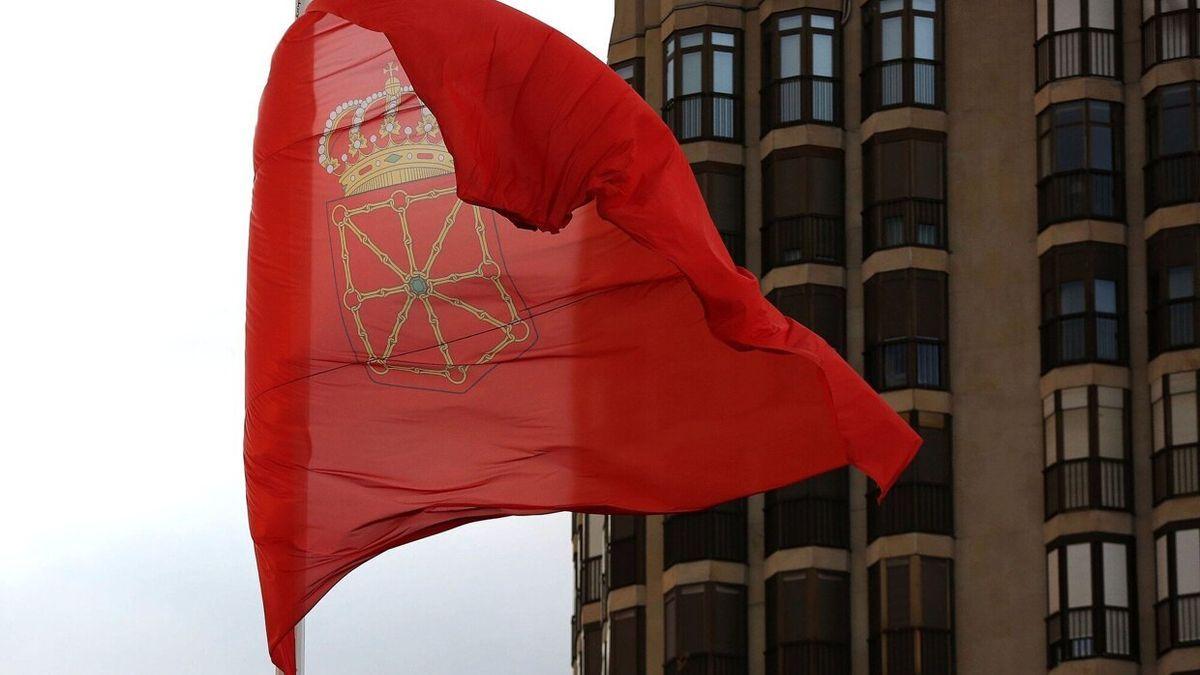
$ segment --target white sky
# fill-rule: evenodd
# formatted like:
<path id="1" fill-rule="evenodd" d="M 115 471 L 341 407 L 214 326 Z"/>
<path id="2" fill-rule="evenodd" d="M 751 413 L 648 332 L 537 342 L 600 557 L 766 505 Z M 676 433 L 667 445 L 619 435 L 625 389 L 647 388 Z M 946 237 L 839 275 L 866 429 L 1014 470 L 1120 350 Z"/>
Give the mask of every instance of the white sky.
<path id="1" fill-rule="evenodd" d="M 0 652 L 0 675 L 270 674 L 254 563 L 245 516 L 241 448 L 244 279 L 253 127 L 271 51 L 291 20 L 292 0 L 213 0 L 209 3 L 69 0 L 52 3 L 9 2 L 0 30 L 0 121 L 7 133 L 0 154 L 0 199 L 4 235 L 0 256 Z M 308 621 L 308 674 L 568 673 L 571 576 L 568 518 L 561 515 L 477 524 L 393 552 L 356 571 L 324 600 Z M 509 0 L 511 4 L 553 25 L 599 55 L 606 51 L 612 0 Z"/>

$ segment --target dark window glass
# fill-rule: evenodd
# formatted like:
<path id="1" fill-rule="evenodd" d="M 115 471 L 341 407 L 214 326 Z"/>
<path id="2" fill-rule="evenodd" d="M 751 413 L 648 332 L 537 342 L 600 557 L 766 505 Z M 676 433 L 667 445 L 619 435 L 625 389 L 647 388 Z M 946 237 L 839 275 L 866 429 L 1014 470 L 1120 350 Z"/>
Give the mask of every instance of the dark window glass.
<path id="1" fill-rule="evenodd" d="M 954 672 L 953 623 L 953 589 L 952 564 L 950 560 L 921 556 L 886 559 L 868 569 L 869 632 L 868 643 L 869 665 L 868 672 L 874 675 L 949 675 Z"/>
<path id="2" fill-rule="evenodd" d="M 951 419 L 946 414 L 912 411 L 902 414 L 922 437 L 923 444 L 913 461 L 900 476 L 882 503 L 878 502 L 879 488 L 871 481 L 867 494 L 867 525 L 868 541 L 873 541 L 879 537 L 914 532 L 919 532 L 952 536 L 954 532 L 952 476 Z"/>
<path id="3" fill-rule="evenodd" d="M 1200 494 L 1200 457 L 1198 423 L 1200 416 L 1197 394 L 1197 373 L 1192 371 L 1167 374 L 1151 384 L 1152 425 L 1152 465 L 1155 505 L 1170 499 Z"/>
<path id="4" fill-rule="evenodd" d="M 1160 230 L 1147 243 L 1150 354 L 1152 359 L 1163 352 L 1199 346 L 1196 305 L 1197 291 L 1196 265 L 1200 260 L 1200 225 Z"/>
<path id="5" fill-rule="evenodd" d="M 611 516 L 609 520 L 608 543 L 608 584 L 610 590 L 645 583 L 645 522 L 642 516 Z"/>
<path id="6" fill-rule="evenodd" d="M 1042 359 L 1043 372 L 1061 366 L 1086 362 L 1127 363 L 1127 349 L 1125 283 L 1125 251 L 1124 246 L 1094 242 L 1053 247 L 1041 257 L 1042 292 L 1043 296 Z"/>
<path id="7" fill-rule="evenodd" d="M 1104 77 L 1120 79 L 1121 49 L 1120 25 L 1117 0 L 1037 0 L 1036 78 L 1039 89 L 1049 81 L 1080 76 Z"/>
<path id="8" fill-rule="evenodd" d="M 603 675 L 603 623 L 592 623 L 584 625 L 583 630 L 583 675 Z"/>
<path id="9" fill-rule="evenodd" d="M 692 513 L 668 515 L 664 519 L 664 567 L 668 568 L 678 563 L 709 559 L 736 562 L 745 562 L 747 553 L 746 534 L 746 500 L 736 500 L 704 511 Z"/>
<path id="10" fill-rule="evenodd" d="M 1048 668 L 1053 668 L 1066 661 L 1093 658 L 1137 658 L 1136 624 L 1133 549 L 1128 538 L 1099 535 L 1078 535 L 1057 540 L 1047 548 L 1048 609 L 1047 620 Z"/>
<path id="11" fill-rule="evenodd" d="M 1156 621 L 1157 649 L 1160 654 L 1172 649 L 1200 646 L 1200 519 L 1174 523 L 1156 532 Z"/>
<path id="12" fill-rule="evenodd" d="M 1200 201 L 1200 148 L 1196 145 L 1200 134 L 1200 82 L 1186 82 L 1157 88 L 1146 97 L 1147 135 L 1148 160 L 1145 168 L 1146 214 L 1150 213 L 1160 207 Z"/>
<path id="13" fill-rule="evenodd" d="M 735 263 L 740 266 L 745 266 L 744 192 L 744 171 L 742 166 L 712 162 L 706 162 L 692 165 L 693 171 L 714 223 Z"/>
<path id="14" fill-rule="evenodd" d="M 815 10 L 800 10 L 771 16 L 763 26 L 763 133 L 776 128 L 805 123 L 841 124 L 842 109 L 841 60 L 841 24 L 839 15 Z"/>
<path id="15" fill-rule="evenodd" d="M 791 486 L 768 492 L 765 497 L 765 541 L 767 555 L 782 549 L 809 546 L 820 546 L 838 548 L 849 548 L 849 474 L 845 468 L 823 474 Z"/>
<path id="16" fill-rule="evenodd" d="M 863 5 L 863 117 L 882 109 L 906 106 L 944 109 L 943 72 L 942 0 L 871 0 Z"/>
<path id="17" fill-rule="evenodd" d="M 840 265 L 844 262 L 843 202 L 844 198 L 844 158 L 841 150 L 811 146 L 774 151 L 763 162 L 763 262 L 764 272 L 779 266 L 812 262 Z"/>
<path id="18" fill-rule="evenodd" d="M 742 136 L 741 63 L 741 32 L 734 29 L 708 27 L 672 33 L 664 44 L 664 117 L 680 142 L 704 139 L 740 141 Z"/>
<path id="19" fill-rule="evenodd" d="M 947 389 L 947 278 L 945 273 L 916 269 L 906 269 L 873 275 L 865 284 L 866 343 L 866 370 L 868 382 L 881 391 L 905 388 Z"/>
<path id="20" fill-rule="evenodd" d="M 635 58 L 613 64 L 612 69 L 627 82 L 638 94 L 644 98 L 645 94 L 644 75 L 644 58 Z"/>
<path id="21" fill-rule="evenodd" d="M 645 621 L 643 608 L 638 607 L 613 612 L 610 619 L 611 631 L 609 649 L 609 671 L 606 675 L 645 675 Z"/>
<path id="22" fill-rule="evenodd" d="M 1163 61 L 1197 56 L 1197 0 L 1142 0 L 1142 21 L 1143 67 L 1147 69 Z"/>
<path id="23" fill-rule="evenodd" d="M 1088 218 L 1120 221 L 1124 219 L 1122 112 L 1121 104 L 1094 100 L 1080 100 L 1052 105 L 1039 115 L 1039 227 L 1044 228 L 1054 223 Z"/>
<path id="24" fill-rule="evenodd" d="M 746 627 L 746 596 L 744 587 L 717 583 L 707 583 L 674 587 L 664 597 L 665 656 L 664 673 L 679 673 L 701 675 L 743 675 L 747 672 Z"/>
<path id="25" fill-rule="evenodd" d="M 845 288 L 815 284 L 805 285 L 777 288 L 771 291 L 768 298 L 782 313 L 815 332 L 842 354 L 845 354 L 846 334 L 846 323 Z"/>
<path id="26" fill-rule="evenodd" d="M 814 675 L 848 675 L 850 630 L 849 611 L 849 576 L 843 572 L 810 569 L 778 573 L 766 581 L 767 607 L 767 644 L 766 661 L 768 675 L 790 675 L 794 673 L 810 673 Z"/>
<path id="27" fill-rule="evenodd" d="M 945 136 L 937 132 L 904 130 L 873 135 L 863 146 L 864 160 L 864 209 L 863 213 L 864 237 L 863 258 L 878 250 L 903 246 L 946 248 L 945 201 Z"/>

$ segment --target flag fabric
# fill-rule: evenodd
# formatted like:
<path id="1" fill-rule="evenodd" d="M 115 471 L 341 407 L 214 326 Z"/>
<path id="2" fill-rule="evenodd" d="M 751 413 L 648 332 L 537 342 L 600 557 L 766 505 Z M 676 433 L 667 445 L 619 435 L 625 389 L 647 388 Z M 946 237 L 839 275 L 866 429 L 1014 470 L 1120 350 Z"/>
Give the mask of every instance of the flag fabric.
<path id="1" fill-rule="evenodd" d="M 711 220 L 685 156 L 658 115 L 614 72 L 561 34 L 494 0 L 316 0 L 288 31 L 274 57 L 257 127 L 248 288 L 245 459 L 248 504 L 272 659 L 285 673 L 295 672 L 292 629 L 331 587 L 361 563 L 391 548 L 471 522 L 503 516 L 568 510 L 611 513 L 661 513 L 697 510 L 848 465 L 856 466 L 887 490 L 915 454 L 920 439 L 821 338 L 783 316 L 763 298 L 755 276 L 734 266 Z"/>

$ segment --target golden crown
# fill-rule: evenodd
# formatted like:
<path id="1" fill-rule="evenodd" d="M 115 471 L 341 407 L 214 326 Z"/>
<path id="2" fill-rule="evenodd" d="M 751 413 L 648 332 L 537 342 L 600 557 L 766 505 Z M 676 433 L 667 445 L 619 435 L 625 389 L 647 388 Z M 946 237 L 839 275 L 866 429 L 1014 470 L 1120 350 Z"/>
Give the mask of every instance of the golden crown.
<path id="1" fill-rule="evenodd" d="M 394 62 L 383 69 L 388 74 L 383 89 L 364 98 L 346 101 L 335 108 L 330 115 L 319 143 L 319 163 L 342 184 L 346 196 L 430 177 L 454 173 L 453 160 L 445 146 L 436 120 L 415 94 L 412 86 L 402 82 L 396 75 L 398 68 Z"/>

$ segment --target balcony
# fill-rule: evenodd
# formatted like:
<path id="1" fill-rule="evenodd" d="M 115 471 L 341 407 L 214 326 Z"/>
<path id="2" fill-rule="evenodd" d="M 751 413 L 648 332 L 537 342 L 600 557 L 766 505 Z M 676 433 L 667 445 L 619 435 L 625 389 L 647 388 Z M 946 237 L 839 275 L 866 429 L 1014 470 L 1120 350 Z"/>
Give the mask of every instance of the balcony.
<path id="1" fill-rule="evenodd" d="M 1197 336 L 1199 332 L 1197 324 L 1198 314 L 1196 310 L 1197 298 L 1184 298 L 1165 302 L 1152 306 L 1148 311 L 1150 354 L 1152 358 L 1164 352 L 1200 346 Z"/>
<path id="2" fill-rule="evenodd" d="M 847 498 L 841 498 L 810 496 L 796 499 L 777 498 L 774 493 L 767 493 L 765 508 L 765 539 L 767 555 L 782 549 L 816 546 L 849 549 L 849 514 Z"/>
<path id="3" fill-rule="evenodd" d="M 800 76 L 777 80 L 769 84 L 761 93 L 763 109 L 763 135 L 773 129 L 802 124 L 817 124 L 840 125 L 842 120 L 842 87 L 839 80 L 831 77 Z"/>
<path id="4" fill-rule="evenodd" d="M 1130 510 L 1132 505 L 1132 476 L 1125 461 L 1105 458 L 1086 458 L 1058 462 L 1044 470 L 1045 495 L 1045 515 L 1046 520 L 1060 513 L 1082 509 Z"/>
<path id="5" fill-rule="evenodd" d="M 946 248 L 945 202 L 941 200 L 913 198 L 904 198 L 870 205 L 863 212 L 863 259 L 876 251 L 907 246 L 914 246 L 934 248 Z"/>
<path id="6" fill-rule="evenodd" d="M 733 562 L 745 562 L 747 553 L 746 534 L 746 513 L 744 500 L 698 512 L 667 516 L 664 520 L 664 570 L 676 564 L 700 560 L 721 560 Z"/>
<path id="7" fill-rule="evenodd" d="M 867 537 L 869 543 L 880 537 L 916 532 L 952 536 L 954 532 L 952 491 L 950 485 L 918 482 L 902 482 L 895 485 L 881 505 L 877 500 L 878 490 L 874 489 L 867 493 Z"/>
<path id="8" fill-rule="evenodd" d="M 1162 207 L 1200 201 L 1200 153 L 1185 153 L 1155 158 L 1148 163 L 1144 170 L 1147 215 Z"/>
<path id="9" fill-rule="evenodd" d="M 711 140 L 740 142 L 742 135 L 742 107 L 740 99 L 731 95 L 706 93 L 679 96 L 669 101 L 664 107 L 664 119 L 680 142 L 703 140 Z"/>
<path id="10" fill-rule="evenodd" d="M 581 569 L 581 588 L 582 594 L 581 603 L 586 604 L 601 601 L 604 590 L 603 567 L 603 560 L 601 556 L 594 556 L 584 560 Z"/>
<path id="11" fill-rule="evenodd" d="M 1054 368 L 1088 362 L 1122 364 L 1126 361 L 1127 347 L 1123 318 L 1119 315 L 1095 313 L 1065 315 L 1049 320 L 1041 326 L 1042 358 L 1042 374 Z"/>
<path id="12" fill-rule="evenodd" d="M 885 340 L 882 344 L 867 348 L 865 353 L 866 379 L 878 391 L 882 392 L 909 388 L 948 389 L 948 377 L 946 360 L 944 356 L 945 346 L 941 340 L 924 338 Z"/>
<path id="13" fill-rule="evenodd" d="M 1190 594 L 1157 602 L 1155 607 L 1157 626 L 1157 649 L 1160 654 L 1171 649 L 1185 647 L 1200 646 L 1200 594 Z"/>
<path id="14" fill-rule="evenodd" d="M 1042 179 L 1038 185 L 1039 232 L 1056 223 L 1084 219 L 1123 221 L 1125 212 L 1125 199 L 1122 173 L 1117 172 L 1080 170 L 1054 174 Z"/>
<path id="15" fill-rule="evenodd" d="M 769 648 L 766 652 L 766 672 L 770 675 L 844 675 L 850 672 L 850 653 L 848 644 L 810 641 L 787 643 Z"/>
<path id="16" fill-rule="evenodd" d="M 1051 81 L 1080 76 L 1119 78 L 1121 60 L 1120 55 L 1120 43 L 1116 31 L 1095 29 L 1076 29 L 1047 35 L 1036 43 L 1037 85 L 1039 89 Z"/>
<path id="17" fill-rule="evenodd" d="M 1087 608 L 1073 609 L 1053 614 L 1047 619 L 1048 667 L 1053 668 L 1066 661 L 1094 658 L 1136 659 L 1136 645 L 1134 641 L 1134 616 L 1128 608 L 1096 606 Z"/>
<path id="18" fill-rule="evenodd" d="M 806 263 L 817 263 L 841 266 L 845 263 L 843 222 L 842 217 L 812 214 L 786 218 L 779 218 L 769 222 L 762 228 L 762 252 L 764 273 L 777 267 Z"/>
<path id="19" fill-rule="evenodd" d="M 1156 505 L 1168 499 L 1200 494 L 1200 448 L 1194 445 L 1170 447 L 1156 452 L 1152 458 L 1154 481 L 1154 501 Z"/>
<path id="20" fill-rule="evenodd" d="M 944 109 L 943 65 L 939 62 L 920 59 L 902 59 L 882 62 L 869 67 L 862 73 L 863 119 L 875 112 L 887 109 L 907 106 L 937 109 Z"/>
<path id="21" fill-rule="evenodd" d="M 1145 21 L 1142 26 L 1143 68 L 1148 69 L 1161 62 L 1197 56 L 1197 34 L 1196 29 L 1197 13 L 1194 9 L 1184 9 L 1159 13 Z"/>

